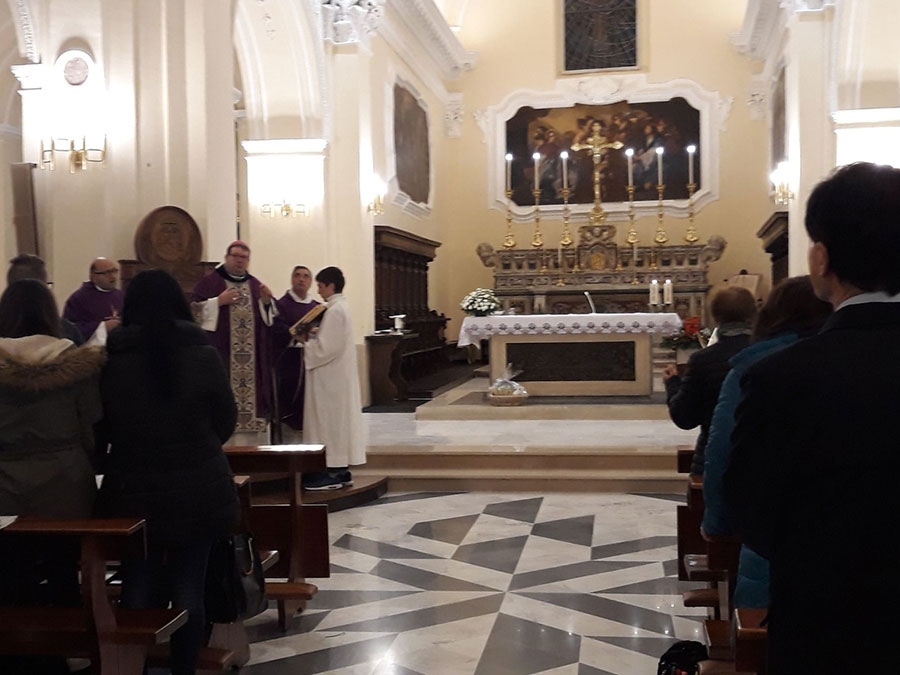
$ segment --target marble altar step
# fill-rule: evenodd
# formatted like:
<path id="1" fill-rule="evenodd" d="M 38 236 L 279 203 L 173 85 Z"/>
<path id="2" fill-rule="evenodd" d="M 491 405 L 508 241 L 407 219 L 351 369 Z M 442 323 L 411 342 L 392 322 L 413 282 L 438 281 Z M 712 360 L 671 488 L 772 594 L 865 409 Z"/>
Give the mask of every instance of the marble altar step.
<path id="1" fill-rule="evenodd" d="M 387 476 L 393 491 L 520 491 L 545 490 L 583 492 L 679 492 L 684 489 L 684 476 L 676 472 L 676 448 L 664 449 L 636 447 L 604 448 L 579 447 L 570 449 L 553 446 L 458 446 L 368 446 L 368 464 L 353 471 L 356 476 L 378 475 Z"/>

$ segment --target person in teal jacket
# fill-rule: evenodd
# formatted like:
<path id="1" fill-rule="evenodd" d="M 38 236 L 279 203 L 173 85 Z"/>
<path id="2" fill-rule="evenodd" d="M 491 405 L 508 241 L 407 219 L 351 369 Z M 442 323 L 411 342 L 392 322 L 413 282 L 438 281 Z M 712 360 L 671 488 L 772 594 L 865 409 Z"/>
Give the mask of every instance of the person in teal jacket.
<path id="1" fill-rule="evenodd" d="M 736 529 L 725 503 L 723 479 L 732 451 L 731 436 L 735 423 L 735 411 L 741 399 L 741 379 L 749 366 L 766 356 L 818 331 L 831 312 L 831 305 L 816 298 L 808 276 L 788 278 L 774 288 L 756 320 L 750 345 L 731 358 L 731 368 L 722 385 L 712 419 L 706 447 L 703 485 L 704 513 L 702 528 L 705 533 L 713 535 L 732 535 Z M 769 565 L 766 559 L 742 545 L 734 601 L 735 608 L 759 608 L 768 606 Z"/>

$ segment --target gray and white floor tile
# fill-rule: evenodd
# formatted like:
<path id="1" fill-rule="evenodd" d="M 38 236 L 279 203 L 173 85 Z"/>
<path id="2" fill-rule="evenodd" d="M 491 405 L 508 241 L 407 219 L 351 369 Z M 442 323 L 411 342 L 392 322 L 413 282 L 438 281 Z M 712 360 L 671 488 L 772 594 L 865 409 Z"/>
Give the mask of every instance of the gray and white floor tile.
<path id="1" fill-rule="evenodd" d="M 241 671 L 249 675 L 291 674 L 380 675 L 653 675 L 659 656 L 678 639 L 701 639 L 703 610 L 684 608 L 680 593 L 691 586 L 677 581 L 675 559 L 675 498 L 656 495 L 589 494 L 421 493 L 387 496 L 369 505 L 330 515 L 332 578 L 314 580 L 321 590 L 285 634 L 278 633 L 274 608 L 248 623 L 252 646 L 251 662 Z"/>

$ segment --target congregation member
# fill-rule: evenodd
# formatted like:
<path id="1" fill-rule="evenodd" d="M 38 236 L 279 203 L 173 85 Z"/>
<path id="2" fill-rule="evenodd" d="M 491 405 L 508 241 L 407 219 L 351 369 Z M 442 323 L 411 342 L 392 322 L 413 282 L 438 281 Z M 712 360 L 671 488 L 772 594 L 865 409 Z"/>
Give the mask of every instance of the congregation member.
<path id="1" fill-rule="evenodd" d="M 37 255 L 29 254 L 20 254 L 10 260 L 10 266 L 7 272 L 7 286 L 21 279 L 35 279 L 49 286 L 53 283 L 49 281 L 45 261 Z M 84 338 L 77 326 L 67 319 L 61 317 L 61 325 L 62 337 L 70 340 L 77 346 L 84 344 Z"/>
<path id="2" fill-rule="evenodd" d="M 75 324 L 88 345 L 104 345 L 109 332 L 119 325 L 124 295 L 122 291 L 117 287 L 119 270 L 115 263 L 100 256 L 92 262 L 89 269 L 90 278 L 80 288 L 70 295 L 64 306 L 63 317 Z"/>
<path id="3" fill-rule="evenodd" d="M 720 291 L 713 297 L 710 307 L 710 313 L 717 330 L 718 340 L 706 348 L 693 353 L 688 362 L 685 376 L 678 375 L 676 366 L 670 364 L 664 371 L 663 376 L 670 418 L 679 428 L 686 429 L 700 428 L 692 460 L 690 474 L 702 476 L 704 465 L 704 454 L 710 423 L 722 383 L 730 368 L 729 359 L 749 344 L 753 321 L 756 314 L 756 302 L 749 290 L 739 287 L 729 287 Z"/>
<path id="4" fill-rule="evenodd" d="M 303 427 L 303 405 L 305 385 L 302 344 L 292 338 L 289 332 L 290 328 L 311 309 L 321 303 L 310 296 L 309 292 L 312 284 L 312 275 L 309 268 L 302 265 L 294 266 L 291 277 L 291 286 L 281 298 L 276 301 L 278 315 L 275 320 L 273 335 L 274 339 L 276 392 L 280 422 L 299 432 Z"/>
<path id="5" fill-rule="evenodd" d="M 236 432 L 241 433 L 259 433 L 267 430 L 271 399 L 270 328 L 277 312 L 271 291 L 248 271 L 250 260 L 250 248 L 243 241 L 234 241 L 227 248 L 224 261 L 197 283 L 192 294 L 197 320 L 206 332 L 210 342 L 218 351 L 228 371 L 238 410 Z"/>
<path id="6" fill-rule="evenodd" d="M 307 381 L 304 406 L 304 442 L 326 445 L 326 463 L 329 471 L 304 477 L 303 488 L 311 490 L 328 490 L 353 484 L 349 466 L 364 464 L 366 460 L 355 344 L 348 301 L 343 294 L 345 279 L 341 270 L 336 267 L 325 267 L 315 277 L 319 295 L 326 301 L 327 307 L 318 330 L 309 336 L 301 335 L 305 345 L 304 363 Z"/>
<path id="7" fill-rule="evenodd" d="M 706 534 L 728 536 L 734 534 L 734 525 L 724 501 L 723 476 L 732 450 L 731 435 L 734 428 L 734 413 L 741 395 L 740 380 L 748 368 L 763 357 L 817 333 L 831 313 L 831 305 L 817 298 L 808 276 L 787 279 L 774 288 L 758 315 L 753 329 L 752 344 L 730 359 L 731 368 L 722 385 L 711 423 L 705 451 L 705 469 L 703 475 L 703 489 L 704 507 L 702 527 Z M 768 561 L 744 545 L 741 550 L 738 573 L 733 602 L 736 608 L 759 608 L 768 606 L 769 571 Z"/>
<path id="8" fill-rule="evenodd" d="M 0 297 L 0 514 L 57 518 L 88 518 L 93 512 L 96 493 L 93 426 L 101 417 L 99 380 L 104 358 L 101 348 L 75 346 L 61 335 L 58 308 L 46 284 L 34 279 L 13 281 Z M 0 604 L 29 605 L 49 602 L 56 605 L 76 606 L 80 605 L 77 556 L 57 553 L 50 559 L 7 549 L 0 551 Z M 0 655 L 0 671 L 6 675 L 36 675 L 68 673 L 65 660 L 60 657 Z"/>
<path id="9" fill-rule="evenodd" d="M 809 275 L 817 296 L 836 309 L 819 334 L 773 353 L 748 368 L 741 381 L 743 396 L 737 409 L 731 460 L 725 474 L 725 499 L 744 544 L 770 561 L 768 655 L 770 675 L 829 673 L 896 673 L 897 659 L 893 642 L 900 628 L 896 607 L 900 604 L 900 543 L 894 533 L 900 502 L 896 409 L 900 396 L 900 169 L 867 163 L 843 166 L 814 188 L 807 203 L 804 225 L 811 241 L 808 251 Z"/>
<path id="10" fill-rule="evenodd" d="M 161 269 L 140 272 L 128 285 L 120 328 L 112 332 L 107 345 L 108 359 L 100 384 L 104 413 L 103 424 L 111 443 L 104 477 L 98 501 L 98 513 L 105 516 L 128 516 L 146 519 L 148 553 L 146 560 L 123 561 L 121 605 L 128 608 L 178 607 L 189 611 L 188 622 L 171 637 L 171 666 L 173 675 L 195 673 L 198 651 L 205 641 L 204 589 L 208 557 L 214 541 L 232 532 L 238 515 L 238 503 L 233 478 L 221 445 L 234 432 L 236 409 L 226 370 L 203 330 L 197 326 L 178 282 Z"/>

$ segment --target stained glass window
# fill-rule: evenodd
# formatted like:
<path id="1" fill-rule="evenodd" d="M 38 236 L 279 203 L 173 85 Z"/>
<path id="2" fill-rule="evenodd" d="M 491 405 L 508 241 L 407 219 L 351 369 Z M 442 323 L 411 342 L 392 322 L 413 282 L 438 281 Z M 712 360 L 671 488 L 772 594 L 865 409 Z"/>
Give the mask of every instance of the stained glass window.
<path id="1" fill-rule="evenodd" d="M 573 71 L 637 67 L 637 41 L 636 0 L 564 0 L 564 71 Z"/>

